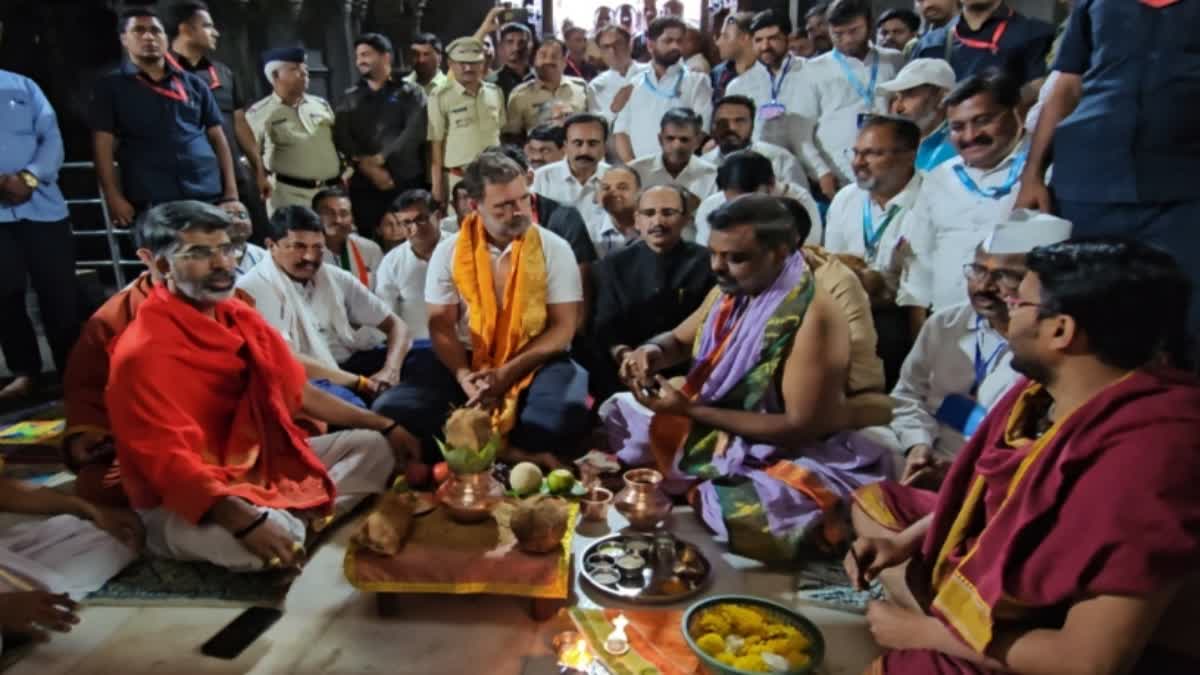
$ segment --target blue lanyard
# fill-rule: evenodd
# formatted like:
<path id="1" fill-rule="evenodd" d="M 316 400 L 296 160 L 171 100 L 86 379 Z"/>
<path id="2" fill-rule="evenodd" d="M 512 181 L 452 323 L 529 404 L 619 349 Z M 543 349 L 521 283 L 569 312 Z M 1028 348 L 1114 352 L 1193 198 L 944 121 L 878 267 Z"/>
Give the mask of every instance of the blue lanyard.
<path id="1" fill-rule="evenodd" d="M 835 49 L 832 54 L 841 67 L 846 78 L 864 101 L 868 109 L 874 108 L 875 93 L 879 64 L 879 51 L 874 52 L 869 84 L 865 88 L 852 70 L 845 56 Z"/>
<path id="2" fill-rule="evenodd" d="M 782 88 L 783 84 L 792 64 L 792 57 L 789 53 L 780 71 L 778 79 L 772 74 L 770 68 L 765 66 L 770 80 L 770 96 L 769 103 L 777 103 L 779 94 Z"/>
<path id="3" fill-rule="evenodd" d="M 965 188 L 970 192 L 987 198 L 996 199 L 1008 195 L 1012 190 L 1020 176 L 1027 158 L 1028 150 L 1023 148 L 1014 158 L 1005 182 L 1000 186 L 988 188 L 981 188 L 968 174 L 964 166 L 960 164 L 954 166 L 954 171 Z"/>
<path id="4" fill-rule="evenodd" d="M 665 94 L 651 81 L 653 77 L 653 68 L 649 68 L 645 73 L 643 80 L 644 86 L 657 96 L 668 100 L 672 99 L 679 98 L 681 94 L 681 84 L 685 73 L 684 69 L 681 68 L 669 93 Z"/>
<path id="5" fill-rule="evenodd" d="M 1008 346 L 1007 341 L 1002 339 L 990 356 L 985 360 L 982 354 L 982 345 L 985 320 L 981 317 L 976 318 L 976 339 L 974 361 L 974 381 L 971 391 L 971 396 L 976 398 L 980 386 L 990 369 L 992 364 L 1002 352 L 1006 350 Z"/>
<path id="6" fill-rule="evenodd" d="M 877 229 L 874 227 L 870 196 L 866 194 L 864 200 L 862 224 L 864 244 L 867 254 L 867 260 L 872 260 L 876 257 L 878 250 L 878 244 L 887 228 L 902 208 L 898 205 L 893 205 L 888 208 L 884 219 Z"/>

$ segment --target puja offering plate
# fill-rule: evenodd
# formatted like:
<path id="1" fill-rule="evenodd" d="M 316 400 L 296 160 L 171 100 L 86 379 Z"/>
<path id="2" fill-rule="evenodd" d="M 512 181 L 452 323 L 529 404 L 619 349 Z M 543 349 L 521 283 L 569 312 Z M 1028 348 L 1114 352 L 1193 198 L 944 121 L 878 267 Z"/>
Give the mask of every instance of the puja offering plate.
<path id="1" fill-rule="evenodd" d="M 693 544 L 676 538 L 668 532 L 661 531 L 654 534 L 617 534 L 596 541 L 587 548 L 579 559 L 580 575 L 599 591 L 627 602 L 648 604 L 677 602 L 698 593 L 707 583 L 711 575 L 712 565 Z"/>

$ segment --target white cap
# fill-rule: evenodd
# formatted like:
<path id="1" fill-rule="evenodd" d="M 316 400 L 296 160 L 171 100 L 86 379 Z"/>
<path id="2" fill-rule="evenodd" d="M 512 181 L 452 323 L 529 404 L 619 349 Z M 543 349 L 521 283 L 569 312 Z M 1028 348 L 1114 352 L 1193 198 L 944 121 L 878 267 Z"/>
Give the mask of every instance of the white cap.
<path id="1" fill-rule="evenodd" d="M 1055 216 L 1027 209 L 1019 209 L 1012 212 L 1007 221 L 994 225 L 991 234 L 980 244 L 985 253 L 996 255 L 1025 254 L 1037 247 L 1061 242 L 1070 238 L 1072 229 L 1071 222 Z"/>
<path id="2" fill-rule="evenodd" d="M 888 94 L 893 94 L 925 85 L 931 85 L 947 91 L 953 89 L 956 83 L 956 77 L 953 69 L 947 61 L 934 58 L 917 58 L 906 64 L 894 78 L 877 86 L 878 90 Z"/>

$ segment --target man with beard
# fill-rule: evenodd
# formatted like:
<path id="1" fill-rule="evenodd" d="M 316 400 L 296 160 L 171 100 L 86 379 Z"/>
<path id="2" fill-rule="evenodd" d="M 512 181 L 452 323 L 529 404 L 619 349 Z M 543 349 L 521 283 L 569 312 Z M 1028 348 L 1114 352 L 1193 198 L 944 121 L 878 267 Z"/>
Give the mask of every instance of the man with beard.
<path id="1" fill-rule="evenodd" d="M 314 197 L 311 207 L 320 217 L 324 230 L 325 252 L 323 263 L 336 266 L 348 272 L 367 288 L 374 288 L 375 273 L 383 256 L 382 248 L 374 241 L 356 233 L 355 218 L 352 201 L 341 188 L 328 188 L 320 192 Z"/>
<path id="2" fill-rule="evenodd" d="M 553 233 L 532 223 L 530 195 L 523 169 L 498 153 L 483 153 L 468 169 L 465 181 L 473 210 L 457 234 L 440 242 L 429 261 L 425 293 L 431 341 L 439 362 L 432 372 L 418 374 L 386 392 L 374 405 L 374 410 L 402 422 L 422 439 L 428 459 L 439 455 L 434 440 L 454 406 L 480 406 L 492 412 L 494 430 L 506 438 L 506 459 L 531 459 L 549 467 L 561 466 L 555 454 L 570 455 L 587 428 L 587 374 L 566 353 L 576 331 L 583 284 L 569 244 Z"/>
<path id="3" fill-rule="evenodd" d="M 610 167 L 603 161 L 608 135 L 608 125 L 604 118 L 595 114 L 583 113 L 572 116 L 566 120 L 563 127 L 566 139 L 566 159 L 547 165 L 536 171 L 532 187 L 534 193 L 565 205 L 575 207 L 580 213 L 595 243 L 600 244 L 599 233 L 604 221 L 604 211 L 597 198 L 600 178 Z"/>
<path id="4" fill-rule="evenodd" d="M 616 154 L 625 162 L 654 153 L 658 146 L 658 126 L 663 115 L 672 108 L 685 107 L 694 110 L 702 119 L 702 128 L 707 128 L 712 108 L 711 85 L 707 74 L 688 70 L 681 61 L 681 44 L 688 26 L 678 17 L 665 16 L 657 19 L 651 24 L 647 32 L 653 60 L 651 67 L 634 80 L 628 102 L 617 116 L 613 129 Z"/>
<path id="5" fill-rule="evenodd" d="M 642 188 L 641 180 L 637 172 L 628 166 L 618 166 L 610 168 L 601 176 L 598 199 L 605 212 L 605 220 L 599 231 L 597 251 L 602 258 L 636 243 L 640 236 L 636 215 L 638 195 Z"/>
<path id="6" fill-rule="evenodd" d="M 598 352 L 589 373 L 592 392 L 597 400 L 604 401 L 621 387 L 617 368 L 633 345 L 640 345 L 678 325 L 698 308 L 715 283 L 705 247 L 682 240 L 682 233 L 690 218 L 686 194 L 675 185 L 647 187 L 637 196 L 636 189 L 627 210 L 640 238 L 605 257 L 592 271 L 596 297 L 588 334 Z M 614 189 L 605 193 L 605 207 L 614 218 L 625 216 L 628 193 Z M 613 168 L 605 175 L 604 182 L 632 180 L 632 172 L 622 168 Z"/>
<path id="7" fill-rule="evenodd" d="M 1007 339 L 1009 318 L 1006 300 L 1015 295 L 1026 270 L 1025 255 L 1035 247 L 1066 241 L 1071 233 L 1071 224 L 1061 219 L 1019 211 L 995 228 L 976 249 L 972 262 L 963 265 L 969 301 L 938 311 L 924 324 L 910 353 L 905 358 L 901 376 L 891 394 L 898 406 L 883 438 L 907 459 L 899 482 L 933 491 L 925 496 L 931 502 L 948 466 L 991 408 L 1018 378 L 1009 365 L 1011 356 Z M 878 508 L 889 487 L 867 486 L 859 496 L 864 509 Z M 901 504 L 897 508 L 902 515 L 906 509 L 919 508 L 921 500 L 914 504 Z"/>
<path id="8" fill-rule="evenodd" d="M 393 48 L 389 39 L 379 33 L 368 33 L 357 38 L 355 44 L 356 67 L 363 78 L 345 94 L 336 107 L 335 140 L 339 152 L 354 165 L 354 173 L 349 183 L 349 194 L 358 231 L 364 237 L 372 239 L 381 219 L 399 192 L 423 186 L 425 178 L 424 146 L 427 136 L 426 98 L 420 87 L 393 76 Z"/>
<path id="9" fill-rule="evenodd" d="M 222 206 L 232 221 L 228 231 L 231 241 L 240 251 L 235 262 L 235 273 L 239 278 L 268 256 L 265 249 L 249 241 L 252 234 L 252 225 L 247 208 L 240 202 L 234 202 Z"/>
<path id="10" fill-rule="evenodd" d="M 828 52 L 833 49 L 833 45 L 829 30 L 829 26 L 826 16 L 829 6 L 829 2 L 821 2 L 812 6 L 805 14 L 805 30 L 814 47 L 814 57 Z"/>
<path id="11" fill-rule="evenodd" d="M 530 63 L 531 49 L 534 42 L 533 34 L 529 27 L 520 23 L 512 22 L 499 27 L 500 42 L 499 47 L 502 63 L 501 68 L 487 78 L 488 83 L 494 84 L 500 88 L 506 101 L 518 85 L 534 77 Z M 498 6 L 490 10 L 479 30 L 474 37 L 482 41 L 483 35 L 495 31 L 501 13 L 508 9 L 504 6 Z"/>
<path id="12" fill-rule="evenodd" d="M 921 143 L 916 156 L 916 169 L 927 173 L 958 154 L 950 139 L 943 100 L 956 83 L 953 70 L 947 61 L 939 59 L 920 58 L 909 62 L 892 81 L 880 85 L 879 90 L 892 96 L 889 106 L 890 113 L 905 117 L 917 124 L 921 131 Z"/>
<path id="13" fill-rule="evenodd" d="M 805 30 L 802 28 L 795 28 L 788 39 L 789 51 L 793 57 L 807 59 L 816 55 L 816 51 L 812 41 Z"/>
<path id="14" fill-rule="evenodd" d="M 267 240 L 271 261 L 257 266 L 238 281 L 238 287 L 254 298 L 256 307 L 270 325 L 282 334 L 295 355 L 306 367 L 310 375 L 353 390 L 367 399 L 398 383 L 410 344 L 409 329 L 398 316 L 351 273 L 324 262 L 326 251 L 324 227 L 319 216 L 306 206 L 282 209 L 272 216 L 270 235 Z M 381 331 L 387 342 L 381 347 Z"/>
<path id="15" fill-rule="evenodd" d="M 136 215 L 153 204 L 180 199 L 198 199 L 211 202 L 236 202 L 237 190 L 231 151 L 222 127 L 222 117 L 210 87 L 198 77 L 182 70 L 166 59 L 167 47 L 164 28 L 157 15 L 147 8 L 134 8 L 121 13 L 118 26 L 127 61 L 119 68 L 97 80 L 89 107 L 89 123 L 92 129 L 96 171 L 110 219 L 118 226 L 131 226 Z M 121 166 L 119 179 L 116 166 Z"/>
<path id="16" fill-rule="evenodd" d="M 957 16 L 959 0 L 914 0 L 914 6 L 924 21 L 923 34 L 933 30 L 945 27 Z"/>
<path id="17" fill-rule="evenodd" d="M 419 33 L 414 38 L 409 47 L 410 64 L 412 71 L 404 80 L 421 88 L 427 97 L 436 89 L 444 84 L 448 78 L 441 70 L 442 48 L 441 40 L 435 35 L 431 33 Z"/>
<path id="18" fill-rule="evenodd" d="M 659 136 L 660 152 L 640 157 L 627 165 L 639 174 L 641 184 L 647 188 L 662 185 L 676 185 L 685 189 L 697 203 L 715 191 L 716 167 L 695 155 L 703 136 L 700 117 L 689 109 L 678 108 L 667 111 L 662 117 Z"/>
<path id="19" fill-rule="evenodd" d="M 728 84 L 754 66 L 757 60 L 751 29 L 751 25 L 755 15 L 750 12 L 739 12 L 728 16 L 717 40 L 717 45 L 722 62 L 714 67 L 710 75 L 713 92 L 714 106 L 717 101 L 725 96 Z"/>
<path id="20" fill-rule="evenodd" d="M 709 220 L 711 215 L 727 202 L 743 194 L 758 193 L 793 199 L 801 204 L 807 214 L 808 234 L 801 244 L 819 244 L 823 238 L 823 232 L 820 209 L 806 187 L 777 178 L 770 159 L 752 150 L 738 150 L 724 158 L 718 168 L 716 180 L 717 191 L 703 200 L 696 213 L 694 230 L 685 231 L 685 238 L 706 246 L 710 233 Z"/>
<path id="21" fill-rule="evenodd" d="M 608 68 L 591 81 L 594 111 L 603 116 L 611 124 L 627 102 L 632 88 L 627 88 L 638 74 L 644 71 L 648 66 L 633 60 L 631 53 L 631 36 L 629 31 L 621 25 L 610 25 L 596 32 L 595 42 Z"/>
<path id="22" fill-rule="evenodd" d="M 880 46 L 905 51 L 910 42 L 917 39 L 920 26 L 920 19 L 914 11 L 900 8 L 888 10 L 881 14 L 877 22 L 877 41 Z"/>
<path id="23" fill-rule="evenodd" d="M 251 214 L 253 225 L 261 232 L 266 224 L 267 216 L 263 200 L 270 195 L 271 187 L 258 144 L 246 120 L 246 92 L 233 69 L 226 64 L 213 58 L 220 34 L 215 25 L 207 4 L 198 0 L 190 0 L 171 5 L 166 18 L 166 28 L 171 46 L 168 55 L 178 67 L 199 77 L 207 83 L 222 115 L 222 126 L 232 155 L 240 200 Z"/>
<path id="24" fill-rule="evenodd" d="M 581 79 L 586 82 L 590 82 L 597 74 L 596 68 L 588 61 L 588 41 L 587 32 L 583 27 L 573 26 L 563 30 L 563 41 L 567 48 L 563 72 L 568 75 Z M 602 26 L 596 25 L 594 29 L 598 29 Z"/>
<path id="25" fill-rule="evenodd" d="M 914 52 L 915 57 L 938 58 L 949 60 L 959 81 L 971 75 L 980 73 L 989 68 L 1001 68 L 1025 87 L 1029 101 L 1035 100 L 1040 83 L 1048 72 L 1046 58 L 1054 39 L 1055 29 L 1050 23 L 1028 17 L 1011 9 L 1004 0 L 963 0 L 961 14 L 945 26 L 928 31 L 921 39 Z"/>
<path id="26" fill-rule="evenodd" d="M 550 122 L 552 103 L 566 103 L 574 113 L 588 112 L 590 95 L 587 83 L 578 77 L 564 76 L 563 71 L 566 48 L 565 44 L 556 38 L 548 37 L 538 46 L 534 59 L 535 79 L 526 81 L 516 86 L 508 97 L 507 124 L 502 133 L 507 142 L 521 145 L 528 131 L 540 124 Z"/>
<path id="27" fill-rule="evenodd" d="M 940 165 L 924 177 L 919 196 L 901 233 L 912 247 L 913 258 L 902 278 L 898 302 L 902 305 L 938 310 L 959 303 L 965 291 L 965 281 L 957 268 L 995 223 L 1004 221 L 1013 208 L 1019 188 L 1019 179 L 1026 159 L 1019 115 L 1020 90 L 1016 81 L 1004 72 L 992 70 L 960 82 L 945 99 L 951 139 L 960 155 Z"/>
<path id="28" fill-rule="evenodd" d="M 835 0 L 830 5 L 827 16 L 834 45 L 834 50 L 809 61 L 804 71 L 807 88 L 798 98 L 800 117 L 815 121 L 808 137 L 820 151 L 827 170 L 819 175 L 820 190 L 826 199 L 832 199 L 839 186 L 851 182 L 853 175 L 848 154 L 856 139 L 858 117 L 864 113 L 883 112 L 887 102 L 878 94 L 877 85 L 890 81 L 903 66 L 903 57 L 899 51 L 872 45 L 870 41 L 872 33 L 869 3 L 864 0 Z M 810 172 L 814 167 L 812 160 L 807 159 Z"/>
<path id="29" fill-rule="evenodd" d="M 735 554 L 767 561 L 792 561 L 809 545 L 832 546 L 844 539 L 836 514 L 851 489 L 884 477 L 891 469 L 892 453 L 853 433 L 847 390 L 851 343 L 848 321 L 797 249 L 797 238 L 807 228 L 778 197 L 747 194 L 728 203 L 711 216 L 710 265 L 719 285 L 691 316 L 672 329 L 625 353 L 619 372 L 633 394 L 618 394 L 601 410 L 611 442 L 625 465 L 654 465 L 666 475 L 690 480 L 702 519 Z M 691 366 L 681 390 L 660 373 L 685 362 Z"/>
<path id="30" fill-rule="evenodd" d="M 824 247 L 833 253 L 853 256 L 863 262 L 860 276 L 871 297 L 876 328 L 880 337 L 879 354 L 883 358 L 889 386 L 895 383 L 916 331 L 910 329 L 908 302 L 897 303 L 901 274 L 908 262 L 908 250 L 900 233 L 921 189 L 922 177 L 913 167 L 920 133 L 915 124 L 903 118 L 875 116 L 867 119 L 859 133 L 852 164 L 856 182 L 841 189 L 833 200 L 827 214 Z"/>
<path id="31" fill-rule="evenodd" d="M 153 208 L 139 225 L 158 271 L 168 283 L 154 290 L 112 348 L 111 371 L 106 395 L 124 490 L 146 529 L 146 550 L 154 556 L 209 562 L 238 572 L 302 565 L 307 537 L 369 495 L 383 491 L 395 464 L 416 448 L 415 439 L 391 421 L 347 405 L 307 384 L 304 371 L 278 333 L 247 305 L 234 301 L 233 248 L 227 233 L 229 218 L 219 209 L 196 202 L 177 202 Z M 292 418 L 301 412 L 343 427 L 369 427 L 308 439 Z"/>
<path id="32" fill-rule="evenodd" d="M 563 160 L 565 156 L 565 133 L 560 125 L 543 124 L 534 128 L 530 131 L 523 150 L 531 169 L 535 171 L 547 165 Z"/>
<path id="33" fill-rule="evenodd" d="M 782 180 L 803 184 L 807 180 L 800 166 L 789 151 L 772 143 L 753 139 L 755 129 L 756 105 L 751 98 L 739 95 L 729 95 L 717 101 L 714 110 L 711 138 L 717 142 L 717 146 L 702 156 L 704 160 L 718 167 L 728 155 L 743 150 L 751 150 L 766 157 L 771 161 L 774 172 Z"/>
<path id="34" fill-rule="evenodd" d="M 424 298 L 424 288 L 428 270 L 428 263 L 436 246 L 446 235 L 440 232 L 434 216 L 435 210 L 431 195 L 423 190 L 413 190 L 401 194 L 392 205 L 390 215 L 404 232 L 405 241 L 387 254 L 379 265 L 376 293 L 410 329 L 413 343 L 406 367 L 411 366 L 424 370 L 432 367 L 435 361 L 429 338 L 428 315 Z M 411 378 L 417 372 L 410 367 L 403 375 Z"/>
<path id="35" fill-rule="evenodd" d="M 886 570 L 883 581 L 892 599 L 869 604 L 866 619 L 884 653 L 871 672 L 892 675 L 912 675 L 936 672 L 1063 672 L 1065 657 L 1083 672 L 1194 673 L 1200 666 L 1193 632 L 1183 627 L 1196 625 L 1196 570 L 1200 564 L 1200 504 L 1194 487 L 1200 479 L 1200 385 L 1193 376 L 1163 366 L 1175 362 L 1190 290 L 1187 278 L 1166 252 L 1127 240 L 1089 239 L 1038 247 L 1025 258 L 1028 272 L 1008 304 L 1008 337 L 1013 369 L 1027 377 L 997 403 L 950 468 L 931 513 L 914 522 L 875 523 L 860 509 L 854 514 L 859 536 L 845 562 L 850 578 L 863 587 Z"/>
<path id="36" fill-rule="evenodd" d="M 815 117 L 805 113 L 806 103 L 799 98 L 810 94 L 806 79 L 806 61 L 790 55 L 786 39 L 791 30 L 791 23 L 785 14 L 770 9 L 756 14 L 750 26 L 758 62 L 729 85 L 727 94 L 743 96 L 759 103 L 756 110 L 757 122 L 752 125 L 755 139 L 765 141 L 783 148 L 803 161 L 806 172 L 815 178 L 829 173 L 828 165 L 811 140 Z M 777 173 L 778 177 L 792 180 L 791 173 Z M 797 182 L 807 183 L 806 179 Z"/>

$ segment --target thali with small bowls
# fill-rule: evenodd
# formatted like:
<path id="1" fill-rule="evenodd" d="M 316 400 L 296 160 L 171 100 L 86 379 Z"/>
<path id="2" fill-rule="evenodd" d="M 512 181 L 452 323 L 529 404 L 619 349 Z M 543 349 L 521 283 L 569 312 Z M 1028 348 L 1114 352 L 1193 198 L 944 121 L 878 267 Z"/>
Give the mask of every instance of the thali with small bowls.
<path id="1" fill-rule="evenodd" d="M 592 587 L 605 594 L 630 603 L 653 604 L 668 604 L 689 598 L 699 592 L 708 584 L 712 571 L 711 564 L 695 545 L 677 538 L 664 530 L 651 534 L 621 533 L 600 539 L 590 545 L 578 559 L 579 573 Z"/>

